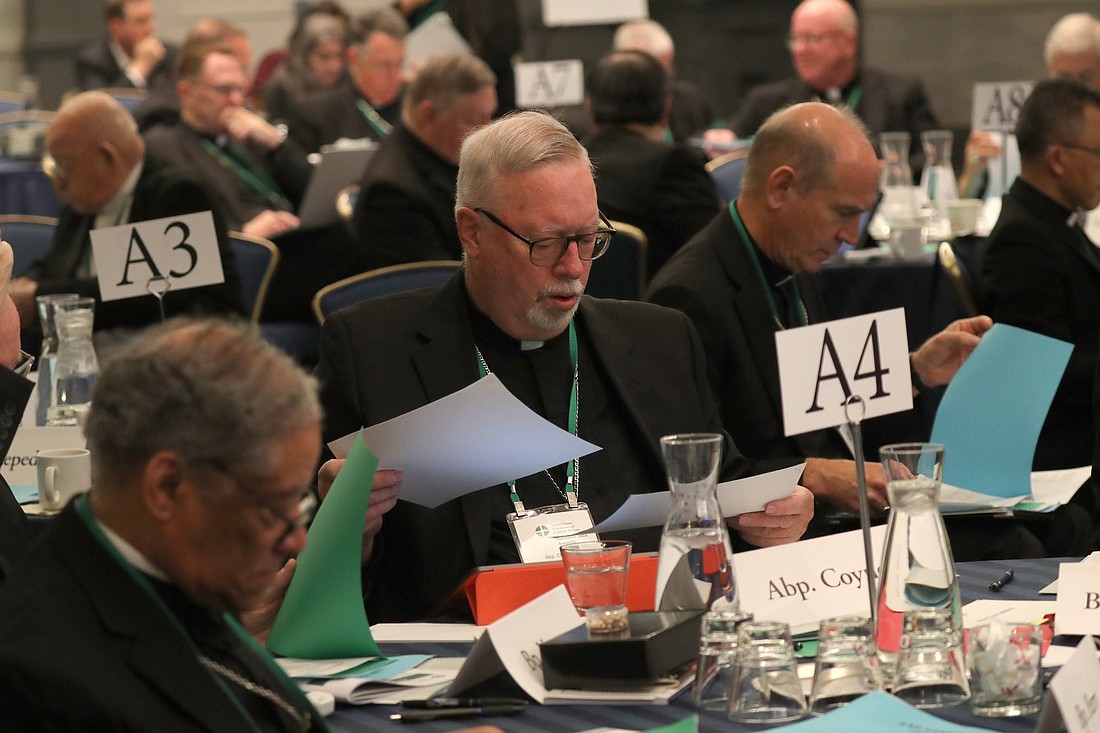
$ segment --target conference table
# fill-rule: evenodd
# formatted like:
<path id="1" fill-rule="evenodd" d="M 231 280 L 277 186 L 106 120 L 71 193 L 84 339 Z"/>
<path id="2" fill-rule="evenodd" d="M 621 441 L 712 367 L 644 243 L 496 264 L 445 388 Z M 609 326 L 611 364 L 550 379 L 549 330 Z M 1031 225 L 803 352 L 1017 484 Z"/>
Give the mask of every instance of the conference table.
<path id="1" fill-rule="evenodd" d="M 694 710 L 689 689 L 670 704 L 657 706 L 539 705 L 531 703 L 523 713 L 507 716 L 467 718 L 418 723 L 413 728 L 389 720 L 389 715 L 402 709 L 398 706 L 339 706 L 329 722 L 334 731 L 349 733 L 380 733 L 415 730 L 421 733 L 432 733 L 485 724 L 495 725 L 510 733 L 564 733 L 604 727 L 638 730 L 646 730 L 671 724 L 693 714 L 699 714 L 699 730 L 708 733 L 754 731 L 778 726 L 747 725 L 730 722 L 720 713 Z M 962 603 L 980 599 L 1031 600 L 1039 598 L 1038 591 L 1057 577 L 1059 559 L 1038 559 L 973 562 L 957 564 Z M 1029 732 L 1035 729 L 1037 715 L 1014 718 L 976 718 L 970 712 L 967 704 L 928 712 L 956 723 L 991 730 Z M 382 652 L 390 654 L 425 653 L 446 656 L 464 656 L 470 645 L 444 644 L 382 644 Z M 526 697 L 516 684 L 503 674 L 477 688 L 477 693 Z M 996 594 L 988 590 L 988 584 L 1011 567 L 1015 573 L 1015 578 Z"/>

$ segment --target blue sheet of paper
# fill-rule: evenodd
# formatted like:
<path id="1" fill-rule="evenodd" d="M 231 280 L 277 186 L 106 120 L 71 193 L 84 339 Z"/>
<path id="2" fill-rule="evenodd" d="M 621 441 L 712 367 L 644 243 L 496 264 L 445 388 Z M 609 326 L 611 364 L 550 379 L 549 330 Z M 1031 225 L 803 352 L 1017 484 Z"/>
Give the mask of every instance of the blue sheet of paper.
<path id="1" fill-rule="evenodd" d="M 798 733 L 880 733 L 884 731 L 918 731 L 922 733 L 975 733 L 986 729 L 952 723 L 917 709 L 886 693 L 877 691 L 866 694 L 845 706 L 824 715 L 773 729 Z"/>
<path id="2" fill-rule="evenodd" d="M 960 369 L 947 389 L 937 411 L 931 441 L 945 444 L 944 482 L 964 489 L 1000 497 L 1030 495 L 1032 462 L 1039 434 L 1073 348 L 1072 344 L 1004 324 L 995 324 Z"/>
<path id="3" fill-rule="evenodd" d="M 11 488 L 12 492 L 19 504 L 26 504 L 38 501 L 38 489 L 37 485 L 13 485 Z"/>

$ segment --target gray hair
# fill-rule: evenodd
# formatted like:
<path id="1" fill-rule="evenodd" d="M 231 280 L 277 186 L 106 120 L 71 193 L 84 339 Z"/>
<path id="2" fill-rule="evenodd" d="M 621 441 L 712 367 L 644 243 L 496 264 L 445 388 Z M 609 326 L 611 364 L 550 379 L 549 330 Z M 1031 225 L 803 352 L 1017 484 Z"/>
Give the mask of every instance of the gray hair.
<path id="1" fill-rule="evenodd" d="M 321 414 L 315 380 L 299 368 L 287 355 L 262 340 L 251 327 L 225 321 L 174 319 L 146 331 L 119 350 L 105 365 L 95 387 L 85 430 L 92 457 L 94 484 L 107 489 L 125 480 L 159 450 L 174 450 L 187 462 L 204 462 L 219 466 L 241 466 L 246 473 L 269 474 L 277 461 L 273 446 L 280 439 L 320 422 Z"/>
<path id="2" fill-rule="evenodd" d="M 1056 55 L 1082 53 L 1091 51 L 1100 58 L 1100 21 L 1088 13 L 1073 13 L 1064 16 L 1053 25 L 1046 38 L 1044 52 L 1044 58 L 1047 68 L 1051 66 Z"/>
<path id="3" fill-rule="evenodd" d="M 408 127 L 416 107 L 428 99 L 444 110 L 449 109 L 457 99 L 496 85 L 496 76 L 484 61 L 474 55 L 466 53 L 437 55 L 426 62 L 403 92 L 402 117 Z"/>
<path id="4" fill-rule="evenodd" d="M 287 65 L 287 72 L 296 84 L 307 86 L 312 83 L 312 75 L 309 70 L 308 56 L 320 44 L 334 39 L 346 47 L 346 30 L 343 22 L 337 17 L 321 13 L 314 13 L 304 18 L 297 33 L 293 34 L 288 48 Z"/>
<path id="5" fill-rule="evenodd" d="M 576 161 L 581 162 L 595 174 L 587 151 L 561 122 L 545 112 L 529 110 L 513 112 L 474 131 L 464 140 L 461 151 L 456 192 L 456 208 L 495 207 L 497 200 L 496 182 L 502 176 L 514 175 L 543 165 Z"/>
<path id="6" fill-rule="evenodd" d="M 836 166 L 836 151 L 832 139 L 815 126 L 808 126 L 796 115 L 788 113 L 791 109 L 805 105 L 796 105 L 776 111 L 761 125 L 754 138 L 746 162 L 742 180 L 742 190 L 748 193 L 759 193 L 763 191 L 768 177 L 775 168 L 784 164 L 795 170 L 795 185 L 801 193 L 806 194 L 829 182 Z M 824 114 L 838 113 L 867 137 L 866 127 L 848 107 L 836 108 L 820 103 L 803 103 L 821 107 Z"/>
<path id="7" fill-rule="evenodd" d="M 663 25 L 651 19 L 642 19 L 625 23 L 619 26 L 613 37 L 613 50 L 640 50 L 655 56 L 660 56 L 674 53 L 674 44 L 670 35 Z"/>
<path id="8" fill-rule="evenodd" d="M 349 45 L 362 47 L 367 44 L 371 35 L 377 31 L 398 40 L 404 40 L 409 31 L 408 23 L 398 11 L 388 6 L 382 6 L 366 11 L 355 19 L 348 30 Z"/>

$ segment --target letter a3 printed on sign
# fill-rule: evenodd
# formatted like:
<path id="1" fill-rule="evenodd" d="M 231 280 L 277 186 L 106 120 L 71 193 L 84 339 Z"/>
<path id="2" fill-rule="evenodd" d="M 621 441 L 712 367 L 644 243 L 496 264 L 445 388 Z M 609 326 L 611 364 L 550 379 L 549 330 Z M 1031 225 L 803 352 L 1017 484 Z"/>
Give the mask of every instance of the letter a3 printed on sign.
<path id="1" fill-rule="evenodd" d="M 789 436 L 840 425 L 849 422 L 845 402 L 854 394 L 862 399 L 862 408 L 855 408 L 851 417 L 864 419 L 912 409 L 912 393 L 907 336 L 903 308 L 777 332 L 776 345 L 781 388 L 785 435 Z"/>

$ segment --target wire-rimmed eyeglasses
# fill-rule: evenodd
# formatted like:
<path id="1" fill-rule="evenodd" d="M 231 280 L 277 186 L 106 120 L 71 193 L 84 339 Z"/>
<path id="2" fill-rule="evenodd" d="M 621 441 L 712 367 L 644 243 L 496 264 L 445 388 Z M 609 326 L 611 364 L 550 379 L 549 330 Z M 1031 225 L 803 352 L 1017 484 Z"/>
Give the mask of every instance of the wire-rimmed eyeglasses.
<path id="1" fill-rule="evenodd" d="M 256 504 L 268 512 L 278 521 L 286 525 L 275 544 L 276 547 L 282 545 L 290 535 L 299 528 L 307 525 L 314 517 L 318 504 L 317 500 L 312 490 L 308 490 L 297 503 L 295 507 L 296 516 L 289 515 L 273 504 L 271 500 L 247 485 L 224 466 L 217 462 L 210 460 L 200 460 L 199 462 L 209 466 L 229 478 L 237 489 Z"/>
<path id="2" fill-rule="evenodd" d="M 565 236 L 556 236 L 533 240 L 521 235 L 488 210 L 477 206 L 474 210 L 483 215 L 490 221 L 528 246 L 531 264 L 540 267 L 549 267 L 558 262 L 565 253 L 572 242 L 577 244 L 579 259 L 587 261 L 594 260 L 606 253 L 616 232 L 602 212 L 598 212 L 600 221 L 603 226 L 591 232 Z"/>

